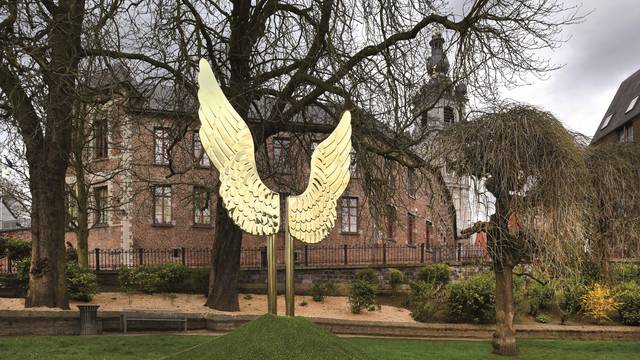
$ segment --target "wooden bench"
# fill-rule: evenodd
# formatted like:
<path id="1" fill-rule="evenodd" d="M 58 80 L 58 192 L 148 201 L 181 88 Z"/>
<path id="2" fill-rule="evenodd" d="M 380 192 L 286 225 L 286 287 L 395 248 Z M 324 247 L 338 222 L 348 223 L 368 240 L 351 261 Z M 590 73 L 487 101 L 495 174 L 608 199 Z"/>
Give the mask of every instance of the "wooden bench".
<path id="1" fill-rule="evenodd" d="M 144 321 L 165 322 L 184 323 L 184 331 L 186 332 L 188 328 L 187 325 L 188 322 L 187 315 L 182 313 L 174 313 L 162 311 L 144 310 L 134 310 L 130 311 L 126 311 L 122 312 L 121 317 L 121 322 L 124 333 L 127 333 L 127 321 Z"/>

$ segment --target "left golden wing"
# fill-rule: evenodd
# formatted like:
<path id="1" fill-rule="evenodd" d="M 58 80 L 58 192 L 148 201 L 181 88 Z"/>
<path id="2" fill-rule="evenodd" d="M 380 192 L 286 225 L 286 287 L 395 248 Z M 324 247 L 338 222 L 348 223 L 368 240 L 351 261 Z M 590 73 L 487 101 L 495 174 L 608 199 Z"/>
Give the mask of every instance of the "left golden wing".
<path id="1" fill-rule="evenodd" d="M 246 232 L 256 235 L 268 235 L 275 234 L 279 228 L 280 205 L 279 194 L 270 190 L 262 181 L 259 176 L 255 160 L 253 139 L 250 131 L 246 123 L 234 109 L 222 91 L 207 61 L 203 59 L 200 62 L 200 71 L 198 77 L 199 88 L 198 97 L 200 106 L 199 111 L 199 118 L 201 122 L 199 133 L 203 147 L 220 175 L 220 186 L 219 193 L 230 216 L 236 225 Z"/>
<path id="2" fill-rule="evenodd" d="M 345 111 L 338 125 L 330 135 L 318 145 L 312 155 L 309 182 L 304 192 L 300 195 L 288 197 L 288 225 L 290 234 L 296 239 L 308 243 L 316 243 L 324 239 L 334 226 L 336 218 L 336 203 L 349 183 L 350 177 L 351 129 L 351 116 L 349 111 Z"/>

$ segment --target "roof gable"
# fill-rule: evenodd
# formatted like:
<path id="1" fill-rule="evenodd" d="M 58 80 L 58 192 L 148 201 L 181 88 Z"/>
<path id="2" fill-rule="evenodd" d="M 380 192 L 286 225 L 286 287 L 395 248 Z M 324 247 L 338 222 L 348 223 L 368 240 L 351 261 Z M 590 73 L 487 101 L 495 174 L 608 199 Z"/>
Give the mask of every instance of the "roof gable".
<path id="1" fill-rule="evenodd" d="M 635 106 L 627 111 L 632 100 L 640 95 L 640 69 L 621 83 L 609 107 L 603 117 L 593 137 L 591 144 L 595 143 L 616 130 L 629 121 L 640 116 L 640 100 L 636 100 Z"/>

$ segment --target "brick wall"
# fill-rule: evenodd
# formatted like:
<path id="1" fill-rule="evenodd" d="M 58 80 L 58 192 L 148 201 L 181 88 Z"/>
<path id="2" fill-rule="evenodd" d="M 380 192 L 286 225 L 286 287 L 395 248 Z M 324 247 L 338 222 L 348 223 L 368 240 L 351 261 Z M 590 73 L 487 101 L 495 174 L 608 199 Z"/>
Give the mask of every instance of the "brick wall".
<path id="1" fill-rule="evenodd" d="M 127 131 L 113 130 L 112 141 L 128 141 L 128 146 L 116 143 L 112 144 L 109 154 L 112 158 L 100 160 L 97 165 L 106 175 L 109 171 L 123 171 L 108 181 L 111 205 L 122 203 L 109 211 L 109 226 L 91 229 L 89 239 L 89 248 L 194 248 L 211 246 L 214 234 L 217 173 L 215 169 L 198 167 L 193 151 L 193 136 L 195 129 L 188 131 L 185 138 L 175 146 L 172 155 L 175 173 L 171 175 L 168 166 L 155 164 L 154 151 L 154 128 L 171 128 L 174 118 L 155 114 L 133 113 L 127 115 L 130 119 Z M 362 178 L 354 177 L 344 195 L 358 198 L 358 231 L 354 233 L 341 232 L 341 207 L 338 203 L 336 225 L 323 244 L 331 245 L 346 244 L 368 245 L 385 241 L 397 244 L 406 244 L 411 238 L 415 244 L 428 243 L 432 245 L 454 243 L 454 218 L 451 200 L 439 174 L 429 174 L 422 177 L 416 193 L 409 194 L 404 172 L 407 168 L 397 167 L 393 171 L 401 171 L 390 198 L 395 207 L 396 218 L 393 237 L 389 238 L 386 233 L 387 221 L 382 218 L 377 226 L 371 215 L 371 204 L 362 186 Z M 322 140 L 323 134 L 308 134 L 300 139 L 292 137 L 291 153 L 297 156 L 290 159 L 292 175 L 282 174 L 277 168 L 266 166 L 273 157 L 272 139 L 267 139 L 267 146 L 257 153 L 260 174 L 270 188 L 289 193 L 301 193 L 307 185 L 311 142 Z M 152 193 L 154 185 L 171 185 L 171 220 L 169 224 L 154 224 L 154 205 Z M 211 190 L 211 222 L 210 226 L 194 225 L 193 186 L 205 187 Z M 265 239 L 245 234 L 242 244 L 247 247 L 264 246 Z M 123 154 L 131 155 L 131 169 L 127 171 L 117 170 L 122 163 Z M 408 225 L 409 213 L 414 217 L 414 226 L 410 236 Z M 74 234 L 67 234 L 67 240 L 75 244 Z M 281 247 L 284 243 L 284 233 L 279 233 Z M 272 138 L 290 136 L 284 133 Z"/>

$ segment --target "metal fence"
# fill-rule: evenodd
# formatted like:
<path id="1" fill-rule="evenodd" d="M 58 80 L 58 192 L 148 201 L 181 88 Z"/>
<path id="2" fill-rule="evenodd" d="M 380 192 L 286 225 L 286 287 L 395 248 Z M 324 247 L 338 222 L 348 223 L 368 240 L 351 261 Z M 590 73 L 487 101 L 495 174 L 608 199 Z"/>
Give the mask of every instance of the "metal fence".
<path id="1" fill-rule="evenodd" d="M 484 247 L 476 246 L 448 246 L 428 247 L 424 244 L 414 245 L 389 245 L 385 244 L 372 246 L 360 245 L 303 245 L 295 249 L 294 260 L 297 267 L 329 267 L 352 266 L 385 265 L 406 265 L 445 262 L 481 262 L 488 261 L 488 256 Z M 204 267 L 209 266 L 211 259 L 211 248 L 186 248 L 152 249 L 135 248 L 126 250 L 122 249 L 95 249 L 89 253 L 89 266 L 92 270 L 101 271 L 118 270 L 124 267 L 137 267 L 144 264 L 163 264 L 172 263 L 181 264 L 191 268 Z M 240 260 L 241 268 L 249 269 L 266 268 L 266 247 L 245 247 L 241 249 Z M 11 264 L 6 258 L 0 258 L 0 272 L 15 272 L 15 264 Z M 277 251 L 277 265 L 284 265 L 284 250 L 281 246 Z"/>

